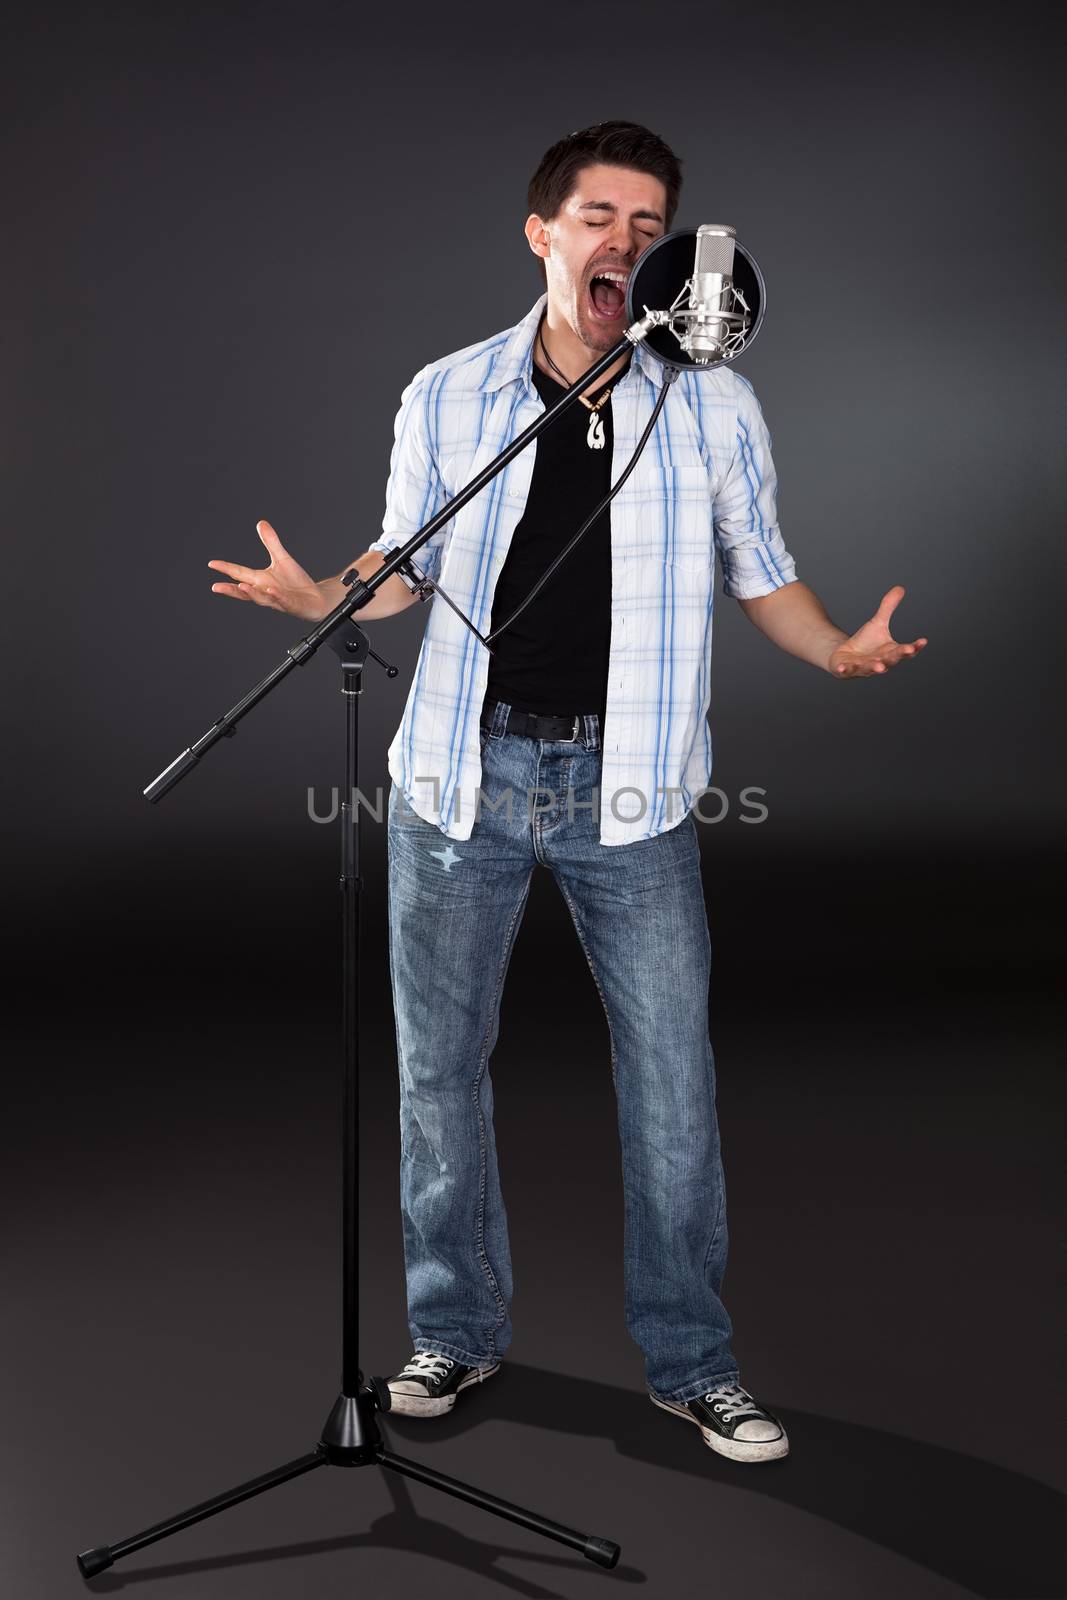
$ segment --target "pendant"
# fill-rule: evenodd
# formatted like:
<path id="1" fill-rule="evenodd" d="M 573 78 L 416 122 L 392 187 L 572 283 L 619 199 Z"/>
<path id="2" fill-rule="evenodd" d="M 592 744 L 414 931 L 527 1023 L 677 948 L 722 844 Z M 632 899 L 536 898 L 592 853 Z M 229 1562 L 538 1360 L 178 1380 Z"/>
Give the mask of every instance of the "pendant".
<path id="1" fill-rule="evenodd" d="M 588 447 L 593 450 L 603 449 L 605 444 L 605 434 L 602 419 L 597 409 L 591 411 L 586 441 Z"/>

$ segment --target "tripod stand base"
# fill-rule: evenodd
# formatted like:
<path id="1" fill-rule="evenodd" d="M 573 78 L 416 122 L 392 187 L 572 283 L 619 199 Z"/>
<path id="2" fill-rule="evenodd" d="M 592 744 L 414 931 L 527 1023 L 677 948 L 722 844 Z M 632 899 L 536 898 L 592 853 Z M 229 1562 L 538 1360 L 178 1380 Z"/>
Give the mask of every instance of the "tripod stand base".
<path id="1" fill-rule="evenodd" d="M 361 1388 L 355 1396 L 340 1394 L 325 1424 L 319 1446 L 329 1464 L 350 1467 L 365 1465 L 378 1459 L 384 1445 L 375 1415 L 375 1409 L 388 1410 L 391 1404 L 391 1393 L 385 1380 L 371 1379 L 371 1388 Z"/>
<path id="2" fill-rule="evenodd" d="M 374 1378 L 354 1396 L 340 1395 L 331 1411 L 316 1450 L 194 1506 L 114 1545 L 102 1545 L 85 1551 L 76 1558 L 82 1576 L 88 1580 L 111 1567 L 118 1560 L 183 1529 L 319 1467 L 329 1465 L 348 1467 L 377 1465 L 456 1497 L 569 1547 L 603 1568 L 613 1568 L 619 1559 L 620 1547 L 607 1539 L 583 1534 L 386 1449 L 375 1413 L 389 1408 L 389 1391 L 385 1380 Z"/>

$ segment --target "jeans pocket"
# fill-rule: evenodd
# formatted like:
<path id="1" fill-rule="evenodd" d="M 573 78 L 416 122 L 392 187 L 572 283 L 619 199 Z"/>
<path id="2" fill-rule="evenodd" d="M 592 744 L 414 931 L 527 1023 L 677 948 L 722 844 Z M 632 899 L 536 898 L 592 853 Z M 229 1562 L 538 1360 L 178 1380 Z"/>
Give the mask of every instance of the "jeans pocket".
<path id="1" fill-rule="evenodd" d="M 387 809 L 387 826 L 390 833 L 431 826 L 415 810 L 395 782 L 391 782 L 389 803 Z"/>

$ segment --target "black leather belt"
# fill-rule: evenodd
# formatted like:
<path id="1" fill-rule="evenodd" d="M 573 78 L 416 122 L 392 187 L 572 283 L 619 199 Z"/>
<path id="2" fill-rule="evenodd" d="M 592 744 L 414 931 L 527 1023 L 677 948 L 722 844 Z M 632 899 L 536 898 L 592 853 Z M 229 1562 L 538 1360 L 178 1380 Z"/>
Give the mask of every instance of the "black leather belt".
<path id="1" fill-rule="evenodd" d="M 503 732 L 557 742 L 576 742 L 579 736 L 583 720 L 582 716 L 540 715 L 513 708 L 509 713 Z M 491 727 L 491 719 L 483 722 L 484 727 Z"/>

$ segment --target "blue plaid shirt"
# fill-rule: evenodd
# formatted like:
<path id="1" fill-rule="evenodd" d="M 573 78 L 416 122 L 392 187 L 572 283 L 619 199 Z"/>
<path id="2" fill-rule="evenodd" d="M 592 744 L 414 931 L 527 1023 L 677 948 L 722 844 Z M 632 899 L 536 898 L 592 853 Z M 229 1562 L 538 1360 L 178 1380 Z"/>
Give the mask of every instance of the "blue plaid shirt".
<path id="1" fill-rule="evenodd" d="M 739 599 L 762 596 L 794 580 L 796 570 L 778 528 L 770 438 L 752 387 L 728 365 L 702 373 L 685 370 L 675 383 L 637 466 L 611 506 L 612 592 L 610 649 L 601 770 L 600 843 L 612 846 L 647 839 L 681 822 L 710 781 L 713 755 L 708 724 L 715 561 L 718 552 L 725 594 Z M 382 536 L 369 548 L 389 552 L 407 540 L 545 409 L 532 380 L 532 344 L 545 302 L 543 295 L 519 325 L 423 367 L 404 391 L 395 427 Z M 415 812 L 457 841 L 471 837 L 481 773 L 479 725 L 488 672 L 488 653 L 448 606 L 433 601 L 404 713 L 388 754 L 389 772 Z M 489 631 L 494 589 L 527 499 L 535 445 L 521 453 L 415 555 L 416 564 L 435 577 L 484 634 Z M 614 438 L 613 483 L 629 460 L 663 383 L 664 368 L 639 345 L 626 376 L 612 391 Z"/>

